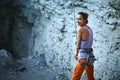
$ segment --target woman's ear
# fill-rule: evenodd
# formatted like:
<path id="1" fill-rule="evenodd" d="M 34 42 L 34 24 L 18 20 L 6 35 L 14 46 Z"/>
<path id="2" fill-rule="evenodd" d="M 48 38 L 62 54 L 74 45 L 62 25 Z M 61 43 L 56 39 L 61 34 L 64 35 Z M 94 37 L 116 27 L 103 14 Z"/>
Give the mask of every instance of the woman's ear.
<path id="1" fill-rule="evenodd" d="M 86 23 L 88 22 L 84 19 L 83 21 Z"/>

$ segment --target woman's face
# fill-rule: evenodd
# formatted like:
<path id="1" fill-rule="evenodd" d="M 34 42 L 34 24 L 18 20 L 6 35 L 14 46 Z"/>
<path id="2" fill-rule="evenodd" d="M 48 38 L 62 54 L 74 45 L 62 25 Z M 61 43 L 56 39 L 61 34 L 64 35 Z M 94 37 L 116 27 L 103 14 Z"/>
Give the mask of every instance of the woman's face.
<path id="1" fill-rule="evenodd" d="M 78 14 L 77 14 L 76 18 L 76 22 L 78 25 L 79 26 L 83 26 L 87 23 L 86 22 L 83 18 L 82 15 Z"/>

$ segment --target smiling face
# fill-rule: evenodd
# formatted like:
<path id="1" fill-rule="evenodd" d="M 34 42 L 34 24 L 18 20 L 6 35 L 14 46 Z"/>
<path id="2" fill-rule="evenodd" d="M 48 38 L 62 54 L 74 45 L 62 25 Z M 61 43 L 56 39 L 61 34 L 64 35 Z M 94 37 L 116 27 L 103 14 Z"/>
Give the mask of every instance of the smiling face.
<path id="1" fill-rule="evenodd" d="M 78 26 L 82 26 L 81 27 L 85 25 L 86 25 L 86 21 L 83 17 L 82 15 L 78 14 L 77 13 L 76 20 L 76 24 L 77 22 Z"/>

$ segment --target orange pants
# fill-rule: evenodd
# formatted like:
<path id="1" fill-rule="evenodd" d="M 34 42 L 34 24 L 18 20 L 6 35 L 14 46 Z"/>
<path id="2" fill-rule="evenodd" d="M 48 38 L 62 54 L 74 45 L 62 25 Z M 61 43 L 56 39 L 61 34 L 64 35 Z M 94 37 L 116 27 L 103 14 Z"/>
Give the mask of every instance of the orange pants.
<path id="1" fill-rule="evenodd" d="M 94 69 L 93 71 L 94 66 L 93 65 L 91 66 L 87 66 L 89 65 L 82 66 L 78 60 L 77 62 L 74 69 L 72 76 L 72 79 L 70 80 L 80 80 L 82 74 L 85 69 L 87 79 L 90 80 L 94 80 Z M 81 59 L 80 61 L 84 63 L 87 63 L 87 59 Z"/>

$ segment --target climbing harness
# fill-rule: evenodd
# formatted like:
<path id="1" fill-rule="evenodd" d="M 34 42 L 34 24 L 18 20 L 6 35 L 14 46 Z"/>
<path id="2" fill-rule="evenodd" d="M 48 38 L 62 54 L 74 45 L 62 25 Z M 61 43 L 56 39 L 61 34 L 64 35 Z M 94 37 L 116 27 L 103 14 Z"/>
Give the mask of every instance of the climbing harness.
<path id="1" fill-rule="evenodd" d="M 87 65 L 87 64 L 80 61 L 79 62 L 83 67 Z"/>
<path id="2" fill-rule="evenodd" d="M 78 52 L 88 53 L 92 53 L 93 49 L 94 48 L 82 48 L 78 50 L 80 51 Z"/>
<path id="3" fill-rule="evenodd" d="M 95 60 L 96 60 L 94 55 L 93 54 L 93 49 L 91 48 L 83 48 L 78 51 L 80 52 L 87 53 L 87 63 L 82 63 L 84 62 L 79 61 L 82 66 L 87 66 L 85 65 L 91 66 L 92 66 L 92 65 L 94 61 Z"/>

